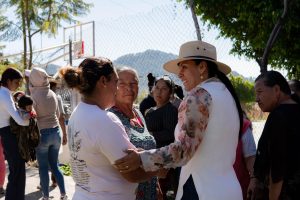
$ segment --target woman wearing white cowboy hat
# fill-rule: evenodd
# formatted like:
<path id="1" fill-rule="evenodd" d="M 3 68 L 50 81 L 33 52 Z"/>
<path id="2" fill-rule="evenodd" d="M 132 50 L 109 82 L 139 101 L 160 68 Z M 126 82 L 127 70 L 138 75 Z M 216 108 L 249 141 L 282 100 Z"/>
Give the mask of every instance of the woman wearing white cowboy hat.
<path id="1" fill-rule="evenodd" d="M 159 169 L 160 167 L 171 168 L 182 166 L 178 191 L 176 199 L 203 200 L 242 200 L 242 194 L 241 189 L 233 168 L 233 164 L 235 160 L 235 154 L 242 122 L 242 110 L 232 85 L 226 76 L 231 70 L 228 66 L 216 60 L 216 51 L 215 47 L 207 43 L 200 41 L 193 41 L 185 43 L 180 47 L 179 58 L 168 62 L 164 65 L 164 69 L 172 73 L 177 74 L 182 81 L 187 94 L 179 107 L 178 118 L 178 123 L 175 130 L 175 142 L 159 149 L 137 152 L 133 150 L 128 150 L 128 155 L 115 163 L 117 168 L 126 172 L 142 165 L 145 171 L 153 171 Z M 128 170 L 124 166 L 131 166 Z"/>

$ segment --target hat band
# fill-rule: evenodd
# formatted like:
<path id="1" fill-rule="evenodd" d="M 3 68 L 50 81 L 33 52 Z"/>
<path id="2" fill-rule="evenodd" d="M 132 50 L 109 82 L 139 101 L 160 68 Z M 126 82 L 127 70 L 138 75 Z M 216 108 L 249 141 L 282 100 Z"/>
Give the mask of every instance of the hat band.
<path id="1" fill-rule="evenodd" d="M 202 56 L 188 56 L 186 57 L 182 57 L 185 58 L 194 58 L 205 59 L 209 59 L 215 61 L 216 61 L 216 60 L 210 57 Z"/>

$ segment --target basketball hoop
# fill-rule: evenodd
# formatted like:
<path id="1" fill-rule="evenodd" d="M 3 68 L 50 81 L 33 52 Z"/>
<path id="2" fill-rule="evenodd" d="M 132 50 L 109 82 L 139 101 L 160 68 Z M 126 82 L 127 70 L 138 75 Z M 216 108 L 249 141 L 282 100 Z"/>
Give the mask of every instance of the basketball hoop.
<path id="1" fill-rule="evenodd" d="M 80 41 L 72 43 L 74 44 L 73 47 L 73 53 L 74 51 L 73 55 L 75 59 L 78 59 L 83 57 L 84 53 L 84 41 Z"/>
<path id="2" fill-rule="evenodd" d="M 90 22 L 82 23 L 74 25 L 68 27 L 64 27 L 63 42 L 63 43 L 67 43 L 68 39 L 69 41 L 69 45 L 64 46 L 64 60 L 66 61 L 70 61 L 70 59 L 74 60 L 88 57 L 95 56 L 95 35 L 94 31 L 95 29 L 95 25 L 94 20 Z M 72 43 L 70 48 L 70 42 Z"/>

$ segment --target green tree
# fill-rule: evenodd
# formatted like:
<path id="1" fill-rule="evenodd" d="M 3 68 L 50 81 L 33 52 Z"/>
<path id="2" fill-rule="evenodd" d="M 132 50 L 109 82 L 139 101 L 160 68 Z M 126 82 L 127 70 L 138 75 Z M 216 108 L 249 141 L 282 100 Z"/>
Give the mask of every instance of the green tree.
<path id="1" fill-rule="evenodd" d="M 273 0 L 266 0 L 264 1 L 256 0 L 236 1 L 220 0 L 194 0 L 195 8 L 196 12 L 209 27 L 216 26 L 220 31 L 220 36 L 230 38 L 233 42 L 233 47 L 230 52 L 237 55 L 243 55 L 251 59 L 259 60 L 262 56 L 270 35 L 274 27 L 282 13 L 284 8 L 283 1 Z M 299 12 L 300 8 L 300 0 L 289 0 L 287 16 L 283 27 L 269 54 L 269 63 L 272 68 L 277 69 L 283 69 L 287 70 L 289 78 L 300 78 L 300 42 L 299 38 L 300 26 L 300 16 Z M 178 0 L 183 1 L 188 5 L 190 0 Z"/>
<path id="2" fill-rule="evenodd" d="M 241 103 L 244 104 L 248 103 L 253 102 L 255 101 L 254 88 L 254 83 L 251 82 L 247 80 L 240 76 L 237 76 L 229 75 L 230 80 L 238 96 Z"/>
<path id="3" fill-rule="evenodd" d="M 0 61 L 0 78 L 4 70 L 8 68 L 8 67 L 12 67 L 17 69 L 21 71 L 22 73 L 24 69 L 23 70 L 21 66 L 20 68 L 20 65 L 15 64 L 8 62 L 10 61 L 4 60 L 5 61 Z"/>
<path id="4" fill-rule="evenodd" d="M 0 39 L 10 40 L 14 40 L 18 38 L 22 35 L 23 36 L 24 52 L 24 67 L 30 69 L 32 64 L 32 39 L 36 33 L 45 33 L 54 36 L 57 32 L 58 28 L 61 27 L 62 22 L 72 23 L 76 22 L 76 17 L 84 15 L 89 11 L 89 8 L 93 5 L 85 3 L 83 0 L 56 0 L 58 1 L 50 0 L 2 0 L 0 6 L 12 7 L 16 8 L 15 16 L 16 18 L 16 22 L 12 21 L 9 21 L 10 27 L 4 31 L 0 37 Z M 26 52 L 29 47 L 29 58 L 27 58 Z M 12 36 L 12 32 L 18 32 L 18 35 Z M 26 66 L 28 61 L 28 67 Z"/>
<path id="5" fill-rule="evenodd" d="M 0 31 L 1 31 L 5 30 L 8 26 L 7 19 L 6 17 L 2 15 L 2 11 L 0 9 Z"/>

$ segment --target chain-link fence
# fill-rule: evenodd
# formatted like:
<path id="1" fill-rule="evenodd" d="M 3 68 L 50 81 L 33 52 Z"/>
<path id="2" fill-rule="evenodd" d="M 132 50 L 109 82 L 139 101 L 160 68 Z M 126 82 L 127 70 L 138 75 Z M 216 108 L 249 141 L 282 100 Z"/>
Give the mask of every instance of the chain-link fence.
<path id="1" fill-rule="evenodd" d="M 146 95 L 148 91 L 147 84 L 147 74 L 151 72 L 155 76 L 161 76 L 168 73 L 162 67 L 165 62 L 174 58 L 178 53 L 180 45 L 188 41 L 197 39 L 193 20 L 191 15 L 191 11 L 184 5 L 176 2 L 172 2 L 163 6 L 157 7 L 147 13 L 141 13 L 129 16 L 124 16 L 117 19 L 95 20 L 95 29 L 91 26 L 84 27 L 82 30 L 68 33 L 72 39 L 80 38 L 80 33 L 84 44 L 84 52 L 91 52 L 93 47 L 96 55 L 111 58 L 116 66 L 121 66 L 126 65 L 134 68 L 139 72 L 140 83 L 139 100 Z M 219 32 L 215 29 L 209 29 L 200 21 L 201 31 L 203 41 L 216 45 L 219 60 L 231 65 L 232 59 L 228 57 L 231 46 L 231 41 L 223 39 L 215 39 L 219 36 Z M 34 55 L 34 65 L 49 63 L 54 63 L 54 57 L 62 56 L 67 49 L 61 47 L 52 50 L 46 53 L 39 52 Z M 62 96 L 66 105 L 66 110 L 68 114 L 71 112 L 70 104 L 71 98 L 71 93 L 65 87 L 58 91 Z M 73 66 L 77 66 L 82 59 L 73 60 Z M 181 84 L 177 77 L 171 76 L 176 84 Z M 61 59 L 60 66 L 66 65 L 66 62 Z M 248 68 L 250 75 L 255 68 Z M 68 39 L 68 34 L 63 36 Z M 238 61 L 236 65 L 241 64 Z M 246 66 L 239 66 L 245 68 Z"/>

